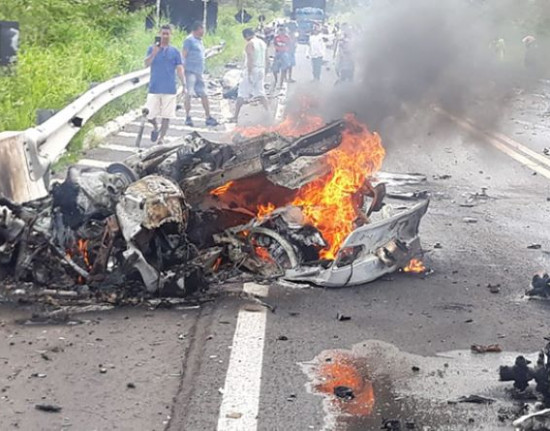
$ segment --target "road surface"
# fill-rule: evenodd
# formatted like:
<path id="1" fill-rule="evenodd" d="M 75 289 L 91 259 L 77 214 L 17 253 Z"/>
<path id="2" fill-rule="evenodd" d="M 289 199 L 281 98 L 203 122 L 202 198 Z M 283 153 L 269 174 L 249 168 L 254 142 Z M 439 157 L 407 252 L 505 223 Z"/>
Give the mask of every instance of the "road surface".
<path id="1" fill-rule="evenodd" d="M 431 131 L 405 133 L 409 125 L 401 125 L 401 138 L 390 141 L 383 171 L 400 173 L 417 172 L 427 175 L 427 182 L 410 186 L 410 190 L 428 190 L 433 198 L 420 229 L 426 264 L 434 271 L 427 276 L 398 274 L 364 286 L 342 289 L 294 288 L 278 284 L 231 286 L 216 301 L 194 309 L 148 310 L 128 308 L 79 316 L 74 325 L 24 325 L 30 309 L 3 305 L 0 312 L 0 429 L 65 430 L 275 431 L 333 429 L 351 431 L 380 429 L 383 418 L 397 418 L 415 423 L 419 429 L 511 429 L 509 423 L 499 424 L 496 411 L 506 405 L 505 384 L 496 383 L 498 365 L 512 360 L 516 352 L 531 354 L 541 348 L 548 333 L 549 304 L 522 298 L 533 275 L 550 267 L 550 177 L 542 173 L 550 169 L 545 159 L 529 156 L 525 148 L 539 155 L 550 132 L 542 104 L 534 111 L 528 99 L 537 96 L 523 95 L 515 111 L 498 126 L 500 132 L 523 147 L 493 142 L 444 117 Z M 335 362 L 343 355 L 352 357 L 353 366 L 372 382 L 375 401 L 371 414 L 341 415 L 337 405 L 311 390 L 316 365 Z M 115 145 L 130 146 L 134 135 L 110 139 L 103 148 L 90 152 L 84 160 L 114 161 L 120 154 Z M 496 407 L 448 405 L 446 400 L 474 393 L 498 399 Z M 500 344 L 505 353 L 472 358 L 468 348 L 473 344 Z M 237 293 L 241 290 L 257 294 L 276 309 L 273 313 Z M 309 81 L 308 61 L 301 55 L 297 80 Z M 60 413 L 46 413 L 33 408 L 42 402 L 62 406 Z M 499 293 L 490 293 L 489 285 L 500 285 Z M 337 320 L 338 313 L 351 317 L 348 321 Z M 541 244 L 541 250 L 527 249 L 532 244 Z M 330 76 L 320 85 L 332 85 Z M 135 133 L 135 124 L 126 133 Z"/>

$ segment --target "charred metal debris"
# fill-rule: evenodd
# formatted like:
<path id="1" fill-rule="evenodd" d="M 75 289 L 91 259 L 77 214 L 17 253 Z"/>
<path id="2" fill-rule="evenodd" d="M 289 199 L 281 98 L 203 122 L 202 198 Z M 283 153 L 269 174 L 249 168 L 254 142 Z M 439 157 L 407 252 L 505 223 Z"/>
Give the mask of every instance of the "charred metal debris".
<path id="1" fill-rule="evenodd" d="M 320 260 L 320 251 L 328 245 L 320 230 L 307 221 L 300 207 L 285 204 L 280 196 L 289 195 L 326 173 L 323 156 L 340 145 L 346 122 L 342 119 L 298 138 L 288 138 L 276 133 L 266 133 L 250 139 L 236 138 L 230 143 L 215 143 L 194 132 L 176 143 L 144 150 L 121 163 L 114 163 L 105 170 L 70 167 L 64 181 L 53 185 L 48 197 L 20 205 L 0 197 L 0 274 L 4 273 L 5 295 L 15 294 L 25 287 L 26 298 L 43 296 L 44 291 L 55 292 L 62 297 L 106 297 L 117 291 L 119 298 L 157 296 L 183 297 L 206 289 L 210 284 L 226 280 L 246 272 L 265 279 L 277 278 L 323 286 L 361 285 L 404 267 L 421 252 L 418 231 L 420 221 L 429 206 L 427 196 L 401 198 L 396 186 L 411 181 L 411 176 L 386 174 L 368 181 L 356 200 L 359 214 L 355 230 L 345 239 L 334 260 Z M 267 196 L 278 206 L 268 213 L 259 216 L 257 209 Z M 224 188 L 234 183 L 231 193 L 223 196 Z"/>

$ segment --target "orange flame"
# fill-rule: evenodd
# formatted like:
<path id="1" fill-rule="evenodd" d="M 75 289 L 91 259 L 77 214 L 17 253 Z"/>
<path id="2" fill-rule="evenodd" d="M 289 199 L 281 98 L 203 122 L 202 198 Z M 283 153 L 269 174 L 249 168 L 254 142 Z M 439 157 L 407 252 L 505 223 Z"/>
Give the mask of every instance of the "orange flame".
<path id="1" fill-rule="evenodd" d="M 234 134 L 239 134 L 246 138 L 252 138 L 267 133 L 277 133 L 286 137 L 299 137 L 311 133 L 325 125 L 325 121 L 319 116 L 313 116 L 309 114 L 315 103 L 314 99 L 306 96 L 302 96 L 296 105 L 298 106 L 298 112 L 289 113 L 282 122 L 274 126 L 267 127 L 263 126 L 240 128 L 234 129 Z"/>
<path id="2" fill-rule="evenodd" d="M 258 205 L 257 218 L 261 222 L 265 217 L 273 212 L 276 208 L 275 204 L 269 203 L 266 205 Z"/>
<path id="3" fill-rule="evenodd" d="M 258 257 L 262 260 L 269 262 L 273 262 L 273 259 L 269 252 L 266 248 L 259 246 L 255 246 L 254 249 L 257 257 Z"/>
<path id="4" fill-rule="evenodd" d="M 321 257 L 327 259 L 334 259 L 341 245 L 346 238 L 354 230 L 354 222 L 359 215 L 359 210 L 354 204 L 353 196 L 363 185 L 369 176 L 380 169 L 385 153 L 379 135 L 372 133 L 353 116 L 349 114 L 346 118 L 347 126 L 343 133 L 341 145 L 328 153 L 324 161 L 330 166 L 330 173 L 303 187 L 298 193 L 292 204 L 301 207 L 308 221 L 320 231 L 329 245 L 327 249 L 321 251 Z"/>
<path id="5" fill-rule="evenodd" d="M 88 269 L 91 269 L 92 266 L 90 261 L 88 249 L 88 242 L 87 240 L 79 239 L 77 242 L 77 246 L 80 253 L 84 262 Z"/>
<path id="6" fill-rule="evenodd" d="M 334 260 L 343 242 L 356 227 L 354 223 L 362 215 L 356 198 L 361 191 L 370 176 L 381 168 L 385 153 L 379 134 L 371 132 L 352 115 L 346 115 L 346 129 L 342 133 L 341 145 L 327 153 L 323 159 L 328 168 L 329 173 L 288 196 L 287 204 L 301 207 L 307 221 L 320 231 L 329 247 L 319 253 L 322 259 Z M 270 128 L 260 127 L 243 129 L 238 132 L 246 136 L 253 136 L 267 132 L 276 132 L 288 137 L 302 136 L 323 127 L 325 123 L 322 118 L 307 114 L 307 108 L 296 115 L 289 115 L 280 125 Z M 271 203 L 257 207 L 257 216 L 260 221 L 278 206 Z M 226 190 L 232 185 L 228 183 L 219 189 Z"/>
<path id="7" fill-rule="evenodd" d="M 234 181 L 229 181 L 229 182 L 215 189 L 210 191 L 209 194 L 213 196 L 221 196 L 225 194 L 233 185 L 234 183 Z"/>
<path id="8" fill-rule="evenodd" d="M 412 259 L 409 263 L 407 267 L 403 268 L 403 272 L 408 273 L 414 273 L 419 274 L 423 273 L 427 271 L 426 267 L 422 261 L 418 259 Z"/>

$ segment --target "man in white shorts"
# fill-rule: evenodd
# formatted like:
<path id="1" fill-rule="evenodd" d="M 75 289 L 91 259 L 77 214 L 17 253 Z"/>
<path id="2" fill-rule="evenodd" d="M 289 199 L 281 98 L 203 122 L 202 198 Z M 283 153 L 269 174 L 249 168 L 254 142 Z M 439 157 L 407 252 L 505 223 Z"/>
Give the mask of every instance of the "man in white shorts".
<path id="1" fill-rule="evenodd" d="M 245 101 L 253 99 L 258 99 L 262 104 L 267 112 L 269 107 L 265 92 L 265 81 L 267 54 L 266 56 L 267 47 L 265 43 L 260 39 L 256 37 L 253 29 L 245 29 L 242 34 L 247 43 L 245 47 L 245 65 L 242 78 L 239 87 L 235 115 L 232 121 L 237 122 L 242 107 Z"/>
<path id="2" fill-rule="evenodd" d="M 146 106 L 148 110 L 148 121 L 152 124 L 154 129 L 151 134 L 151 141 L 162 143 L 167 132 L 170 120 L 176 117 L 177 97 L 176 76 L 176 72 L 182 84 L 183 89 L 185 89 L 185 82 L 183 65 L 181 55 L 178 49 L 170 45 L 171 33 L 171 27 L 167 25 L 161 27 L 160 33 L 160 37 L 157 37 L 154 45 L 149 47 L 147 53 L 145 61 L 145 66 L 151 68 L 149 87 Z M 161 119 L 161 125 L 159 130 L 157 119 Z"/>

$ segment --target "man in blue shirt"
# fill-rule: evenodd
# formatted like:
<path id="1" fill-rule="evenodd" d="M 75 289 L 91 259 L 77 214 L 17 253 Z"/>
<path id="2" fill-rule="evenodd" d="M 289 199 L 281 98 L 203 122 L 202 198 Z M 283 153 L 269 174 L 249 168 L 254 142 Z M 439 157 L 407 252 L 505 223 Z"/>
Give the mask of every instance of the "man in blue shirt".
<path id="1" fill-rule="evenodd" d="M 211 116 L 209 103 L 205 88 L 203 76 L 205 65 L 205 51 L 202 39 L 204 35 L 204 25 L 200 22 L 195 22 L 192 27 L 192 32 L 184 41 L 182 54 L 184 63 L 185 77 L 187 85 L 187 92 L 185 101 L 186 117 L 186 125 L 193 127 L 193 122 L 190 115 L 191 105 L 191 97 L 194 95 L 201 98 L 202 103 L 205 113 L 207 126 L 215 126 L 219 123 Z"/>
<path id="2" fill-rule="evenodd" d="M 176 77 L 176 72 L 185 90 L 185 81 L 181 55 L 177 48 L 170 45 L 171 35 L 171 27 L 168 25 L 163 25 L 160 31 L 160 41 L 156 41 L 154 45 L 149 47 L 146 56 L 145 65 L 151 69 L 149 88 L 147 99 L 148 119 L 152 124 L 154 128 L 151 134 L 151 141 L 162 143 L 169 126 L 170 119 L 176 117 L 177 96 Z M 157 118 L 161 118 L 161 123 L 160 132 L 157 122 Z"/>

